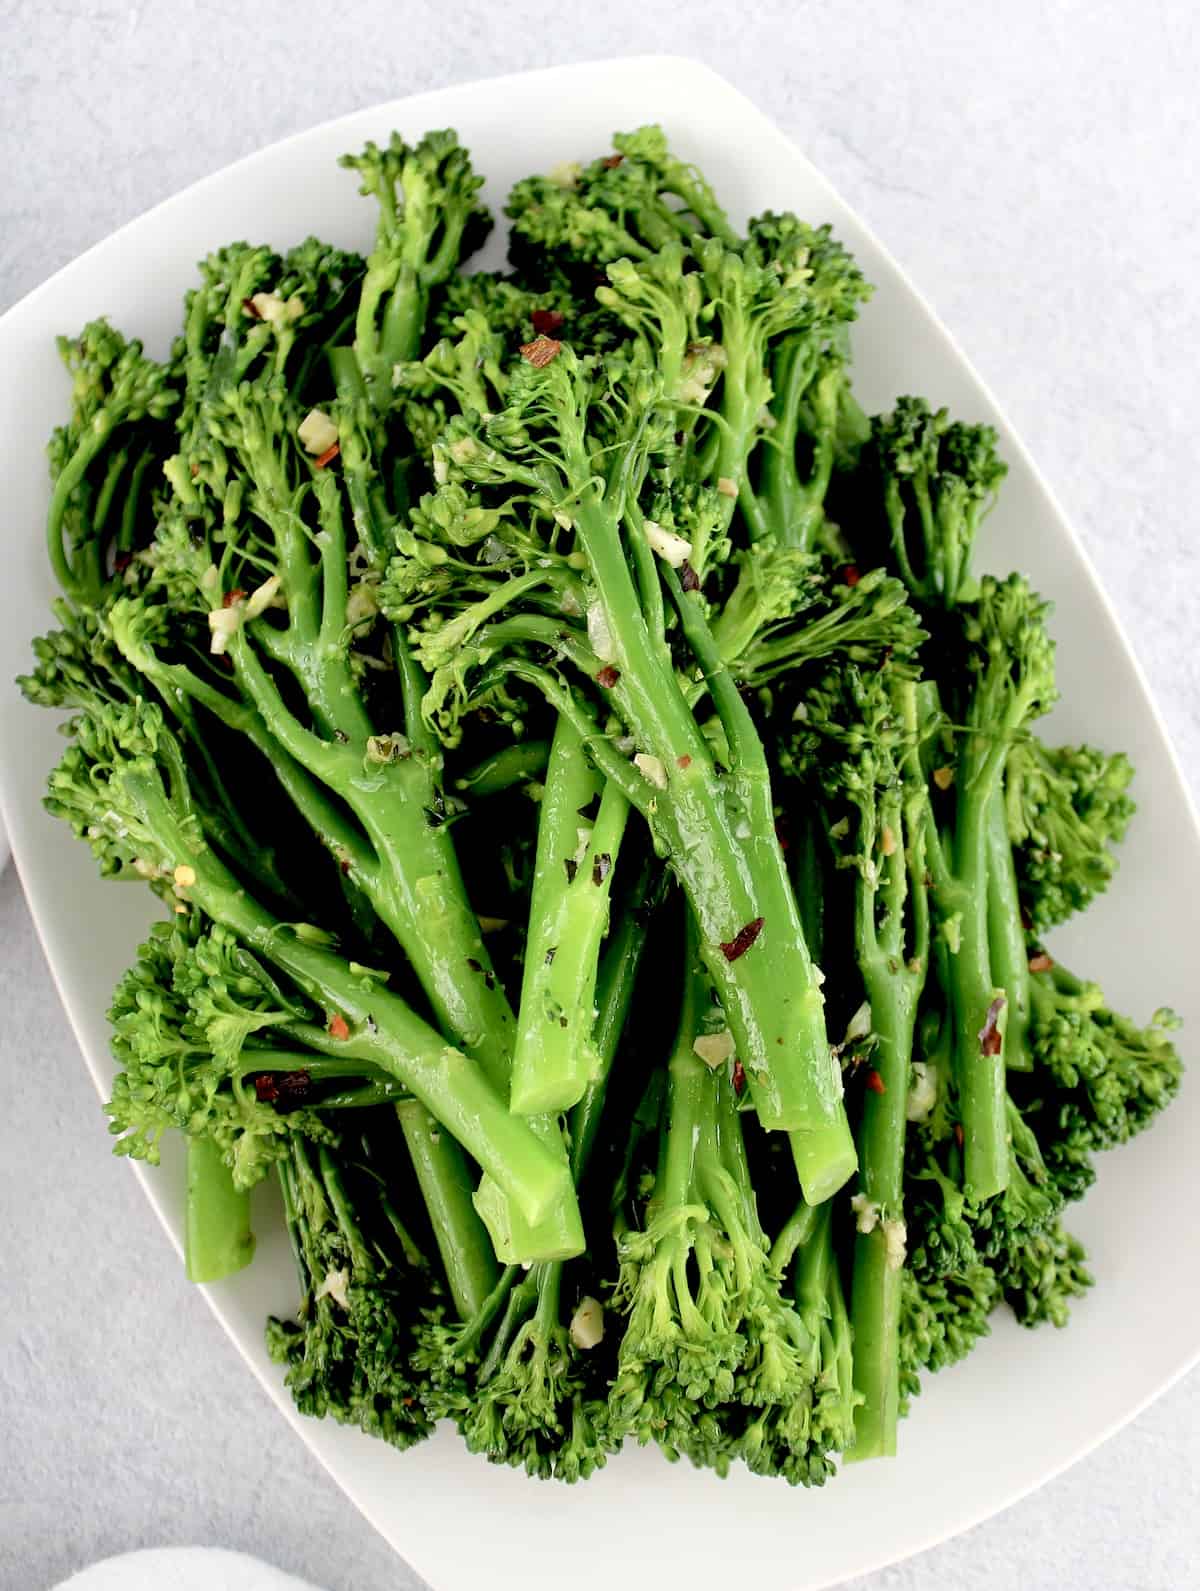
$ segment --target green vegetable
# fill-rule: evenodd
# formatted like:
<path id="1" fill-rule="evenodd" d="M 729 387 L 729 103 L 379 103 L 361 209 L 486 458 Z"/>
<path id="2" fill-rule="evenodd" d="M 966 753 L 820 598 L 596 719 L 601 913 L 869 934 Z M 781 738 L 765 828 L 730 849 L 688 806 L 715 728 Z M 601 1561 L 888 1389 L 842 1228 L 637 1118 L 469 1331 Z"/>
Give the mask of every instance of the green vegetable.
<path id="1" fill-rule="evenodd" d="M 1020 898 L 1033 932 L 1042 933 L 1081 909 L 1108 886 L 1117 865 L 1112 849 L 1124 836 L 1135 807 L 1126 792 L 1134 770 L 1123 753 L 1107 754 L 1088 746 L 1048 748 L 1032 737 L 1013 745 L 1006 768 L 1005 809 Z"/>
<path id="2" fill-rule="evenodd" d="M 584 747 L 572 723 L 566 718 L 558 720 L 545 779 L 530 920 L 535 930 L 527 942 L 519 1021 L 514 1051 L 510 1106 L 522 1115 L 566 1110 L 578 1102 L 599 1068 L 591 1037 L 598 950 L 607 926 L 611 881 L 626 823 L 629 806 L 619 788 L 600 779 L 586 758 Z"/>
<path id="3" fill-rule="evenodd" d="M 220 1144 L 209 1136 L 195 1136 L 188 1139 L 187 1188 L 187 1220 L 185 1234 L 185 1268 L 189 1280 L 200 1283 L 220 1280 L 242 1269 L 252 1262 L 256 1242 L 251 1229 L 248 1193 L 237 1188 L 224 1160 Z"/>
<path id="4" fill-rule="evenodd" d="M 1093 1278 L 1068 1218 L 1108 1151 L 1152 1124 L 1178 1091 L 1182 1070 L 1169 1009 L 1137 1027 L 1040 937 L 1109 888 L 1132 809 L 1130 763 L 1118 750 L 1042 743 L 1035 722 L 1057 699 L 1050 608 L 985 541 L 1005 473 L 995 430 L 910 395 L 868 418 L 851 387 L 852 328 L 872 290 L 829 226 L 770 211 L 736 226 L 701 173 L 652 125 L 614 136 L 613 151 L 516 184 L 506 270 L 469 269 L 491 223 L 470 156 L 448 130 L 346 156 L 376 214 L 366 259 L 310 237 L 288 251 L 232 242 L 201 261 L 170 356 L 160 362 L 100 319 L 60 346 L 71 382 L 69 412 L 51 439 L 47 554 L 61 591 L 20 689 L 68 718 L 46 805 L 90 846 L 104 876 L 148 886 L 164 909 L 111 998 L 114 1077 L 107 1113 L 116 1153 L 158 1166 L 166 1134 L 186 1141 L 186 1268 L 195 1281 L 230 1279 L 252 1261 L 251 1190 L 277 1182 L 298 1272 L 294 1318 L 269 1321 L 266 1342 L 299 1407 L 408 1448 L 446 1419 L 472 1452 L 540 1478 L 587 1479 L 629 1438 L 700 1465 L 822 1485 L 840 1462 L 891 1455 L 922 1378 L 972 1351 L 1003 1304 L 1026 1326 L 1063 1325 Z"/>
<path id="5" fill-rule="evenodd" d="M 329 1012 L 344 1031 L 331 1040 L 348 1059 L 367 1059 L 395 1078 L 433 1112 L 501 1185 L 530 1221 L 539 1221 L 571 1193 L 567 1172 L 516 1117 L 511 1116 L 478 1069 L 417 1016 L 408 1005 L 296 926 L 283 924 L 245 893 L 227 867 L 199 838 L 181 750 L 155 706 L 140 705 L 74 721 L 75 740 L 51 778 L 48 806 L 90 844 L 103 865 L 134 862 L 180 890 L 188 901 L 294 983 L 320 1011 Z M 303 1023 L 299 1029 L 314 1047 L 328 1047 L 320 1032 Z"/>
<path id="6" fill-rule="evenodd" d="M 286 1368 L 286 1380 L 300 1411 L 355 1426 L 402 1449 L 425 1437 L 430 1430 L 408 1362 L 415 1307 L 432 1303 L 437 1295 L 428 1267 L 368 1165 L 336 1159 L 327 1148 L 311 1152 L 297 1136 L 280 1177 L 289 1232 L 300 1283 L 301 1299 L 297 1321 L 269 1320 L 266 1339 L 271 1357 Z"/>

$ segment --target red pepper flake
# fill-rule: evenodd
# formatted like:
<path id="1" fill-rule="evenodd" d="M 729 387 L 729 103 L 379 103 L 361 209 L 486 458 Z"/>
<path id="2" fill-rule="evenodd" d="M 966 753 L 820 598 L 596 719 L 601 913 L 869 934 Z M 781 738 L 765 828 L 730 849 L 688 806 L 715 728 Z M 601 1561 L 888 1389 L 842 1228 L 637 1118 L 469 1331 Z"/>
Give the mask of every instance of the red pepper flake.
<path id="1" fill-rule="evenodd" d="M 339 861 L 340 870 L 343 876 L 349 876 L 352 866 L 351 859 L 347 856 L 342 856 Z"/>
<path id="2" fill-rule="evenodd" d="M 954 1128 L 954 1137 L 958 1148 L 962 1149 L 964 1144 L 964 1131 L 960 1123 L 955 1123 Z"/>
<path id="3" fill-rule="evenodd" d="M 615 153 L 603 159 L 602 164 L 605 169 L 614 169 L 620 166 L 625 158 L 623 154 L 619 153 Z"/>
<path id="4" fill-rule="evenodd" d="M 1006 1003 L 1005 995 L 998 995 L 989 1006 L 984 1026 L 978 1034 L 982 1053 L 986 1057 L 996 1057 L 1002 1052 L 1003 1039 L 999 1025 L 999 1020 Z"/>
<path id="5" fill-rule="evenodd" d="M 774 829 L 777 841 L 781 851 L 786 853 L 790 846 L 790 842 L 785 825 L 784 820 L 781 818 L 775 820 Z"/>
<path id="6" fill-rule="evenodd" d="M 764 918 L 760 916 L 743 926 L 730 942 L 721 942 L 720 947 L 727 961 L 734 962 L 750 948 L 758 937 L 764 925 Z"/>
<path id="7" fill-rule="evenodd" d="M 190 474 L 192 479 L 198 478 L 200 471 L 200 466 L 198 462 L 193 462 L 190 467 Z"/>
<path id="8" fill-rule="evenodd" d="M 700 578 L 688 561 L 684 560 L 681 565 L 679 572 L 681 587 L 684 592 L 692 592 L 700 589 Z"/>
<path id="9" fill-rule="evenodd" d="M 261 320 L 262 316 L 251 298 L 244 298 L 242 301 L 242 308 L 247 315 L 254 319 Z"/>
<path id="10" fill-rule="evenodd" d="M 314 468 L 323 469 L 340 455 L 340 445 L 336 442 L 314 459 Z"/>
<path id="11" fill-rule="evenodd" d="M 238 602 L 244 600 L 247 594 L 245 590 L 241 588 L 232 588 L 223 595 L 222 602 L 222 607 L 227 609 L 233 606 Z"/>
<path id="12" fill-rule="evenodd" d="M 350 1029 L 344 1017 L 340 1013 L 333 1015 L 328 1024 L 328 1031 L 332 1037 L 340 1041 L 344 1041 L 350 1038 Z"/>
<path id="13" fill-rule="evenodd" d="M 563 345 L 561 341 L 540 334 L 533 342 L 520 346 L 520 355 L 535 368 L 543 368 L 553 361 L 561 352 Z"/>
<path id="14" fill-rule="evenodd" d="M 600 668 L 595 677 L 596 681 L 603 689 L 613 689 L 619 680 L 621 672 L 610 664 Z"/>
<path id="15" fill-rule="evenodd" d="M 842 579 L 844 584 L 849 587 L 854 587 L 861 581 L 861 574 L 857 566 L 853 564 L 847 564 L 842 571 Z"/>
<path id="16" fill-rule="evenodd" d="M 1056 965 L 1049 954 L 1044 951 L 1040 951 L 1028 959 L 1029 972 L 1038 973 L 1050 971 Z"/>
<path id="17" fill-rule="evenodd" d="M 873 1093 L 881 1095 L 886 1092 L 886 1087 L 881 1075 L 875 1068 L 869 1068 L 866 1073 L 864 1079 L 865 1087 Z"/>
<path id="18" fill-rule="evenodd" d="M 114 559 L 114 572 L 118 574 L 122 574 L 131 566 L 133 559 L 132 553 L 125 551 L 117 554 Z"/>
<path id="19" fill-rule="evenodd" d="M 273 1104 L 281 1115 L 301 1108 L 307 1103 L 311 1090 L 311 1076 L 305 1069 L 280 1073 L 268 1073 L 257 1075 L 254 1079 L 256 1097 L 260 1102 Z"/>
<path id="20" fill-rule="evenodd" d="M 692 759 L 688 753 L 680 756 L 676 759 L 677 765 L 681 770 L 685 770 L 691 765 Z"/>
<path id="21" fill-rule="evenodd" d="M 740 1058 L 734 1058 L 732 1070 L 732 1085 L 736 1096 L 741 1096 L 746 1086 L 746 1074 Z"/>
<path id="22" fill-rule="evenodd" d="M 530 318 L 535 334 L 549 338 L 563 327 L 566 317 L 561 311 L 550 309 L 540 309 L 532 311 Z"/>

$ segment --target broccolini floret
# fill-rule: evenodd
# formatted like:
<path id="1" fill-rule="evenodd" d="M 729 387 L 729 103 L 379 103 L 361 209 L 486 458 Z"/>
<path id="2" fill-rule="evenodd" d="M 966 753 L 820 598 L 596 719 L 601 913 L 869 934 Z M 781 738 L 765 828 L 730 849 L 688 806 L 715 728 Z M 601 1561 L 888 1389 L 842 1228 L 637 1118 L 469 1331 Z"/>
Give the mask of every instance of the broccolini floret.
<path id="1" fill-rule="evenodd" d="M 1033 737 L 1014 744 L 1006 766 L 1005 801 L 1008 835 L 1012 844 L 1021 906 L 1033 933 L 1040 934 L 1083 908 L 1109 885 L 1117 864 L 1112 847 L 1122 841 L 1135 807 L 1127 791 L 1134 771 L 1123 753 L 1107 754 L 1088 746 L 1047 747 Z"/>

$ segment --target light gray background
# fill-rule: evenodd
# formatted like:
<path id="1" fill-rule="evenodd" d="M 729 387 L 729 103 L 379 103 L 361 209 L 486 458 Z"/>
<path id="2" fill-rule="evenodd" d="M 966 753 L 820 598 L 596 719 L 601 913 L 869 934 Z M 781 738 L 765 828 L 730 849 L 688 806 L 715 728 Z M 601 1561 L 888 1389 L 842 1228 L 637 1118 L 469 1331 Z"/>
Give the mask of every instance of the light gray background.
<path id="1" fill-rule="evenodd" d="M 345 5 L 4 0 L 0 5 L 0 309 L 106 233 L 180 187 L 267 142 L 353 108 L 453 81 L 567 60 L 663 51 L 701 56 L 759 101 L 854 204 L 924 289 L 1003 403 L 1079 527 L 1133 637 L 1194 788 L 1200 775 L 1200 556 L 1196 541 L 1200 336 L 1197 311 L 1200 34 L 1191 0 L 894 0 L 717 6 L 709 1 L 534 5 L 518 0 Z M 0 1591 L 40 1591 L 90 1559 L 135 1546 L 201 1542 L 251 1550 L 334 1591 L 375 1591 L 418 1584 L 280 1423 L 201 1301 L 188 1287 L 127 1169 L 109 1158 L 103 1124 L 11 870 L 0 882 L 0 1300 Z M 1194 1375 L 1091 1458 L 1007 1514 L 911 1563 L 855 1583 L 852 1591 L 1142 1591 L 1196 1584 L 1200 1547 L 1200 1380 Z M 1180 1213 L 1180 1263 L 1194 1263 L 1193 1220 Z"/>

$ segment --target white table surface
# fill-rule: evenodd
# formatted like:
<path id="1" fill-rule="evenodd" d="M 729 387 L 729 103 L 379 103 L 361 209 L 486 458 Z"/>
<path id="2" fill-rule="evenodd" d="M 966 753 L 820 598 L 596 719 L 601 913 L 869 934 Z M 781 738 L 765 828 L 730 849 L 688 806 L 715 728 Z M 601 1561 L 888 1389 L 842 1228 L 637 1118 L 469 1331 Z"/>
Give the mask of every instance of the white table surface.
<path id="1" fill-rule="evenodd" d="M 762 0 L 750 9 L 709 3 L 480 3 L 247 4 L 245 0 L 8 1 L 0 7 L 4 92 L 0 135 L 0 309 L 107 232 L 182 186 L 269 141 L 341 112 L 448 82 L 560 61 L 661 51 L 699 55 L 756 98 L 854 203 L 927 293 L 999 396 L 1079 527 L 1132 635 L 1194 787 L 1200 774 L 1200 535 L 1197 488 L 1200 105 L 1200 34 L 1191 0 L 851 0 Z M 365 1524 L 272 1411 L 199 1297 L 190 1292 L 127 1167 L 110 1159 L 104 1126 L 11 869 L 0 882 L 0 1067 L 5 1099 L 0 1149 L 0 1591 L 40 1591 L 92 1558 L 137 1546 L 200 1542 L 252 1551 L 333 1591 L 387 1591 L 420 1583 Z M 1194 1374 L 1084 1463 L 1000 1517 L 912 1562 L 853 1584 L 853 1591 L 1163 1591 L 1200 1579 L 1200 1379 Z M 1195 1262 L 1194 1215 L 1181 1222 L 1180 1263 Z"/>

